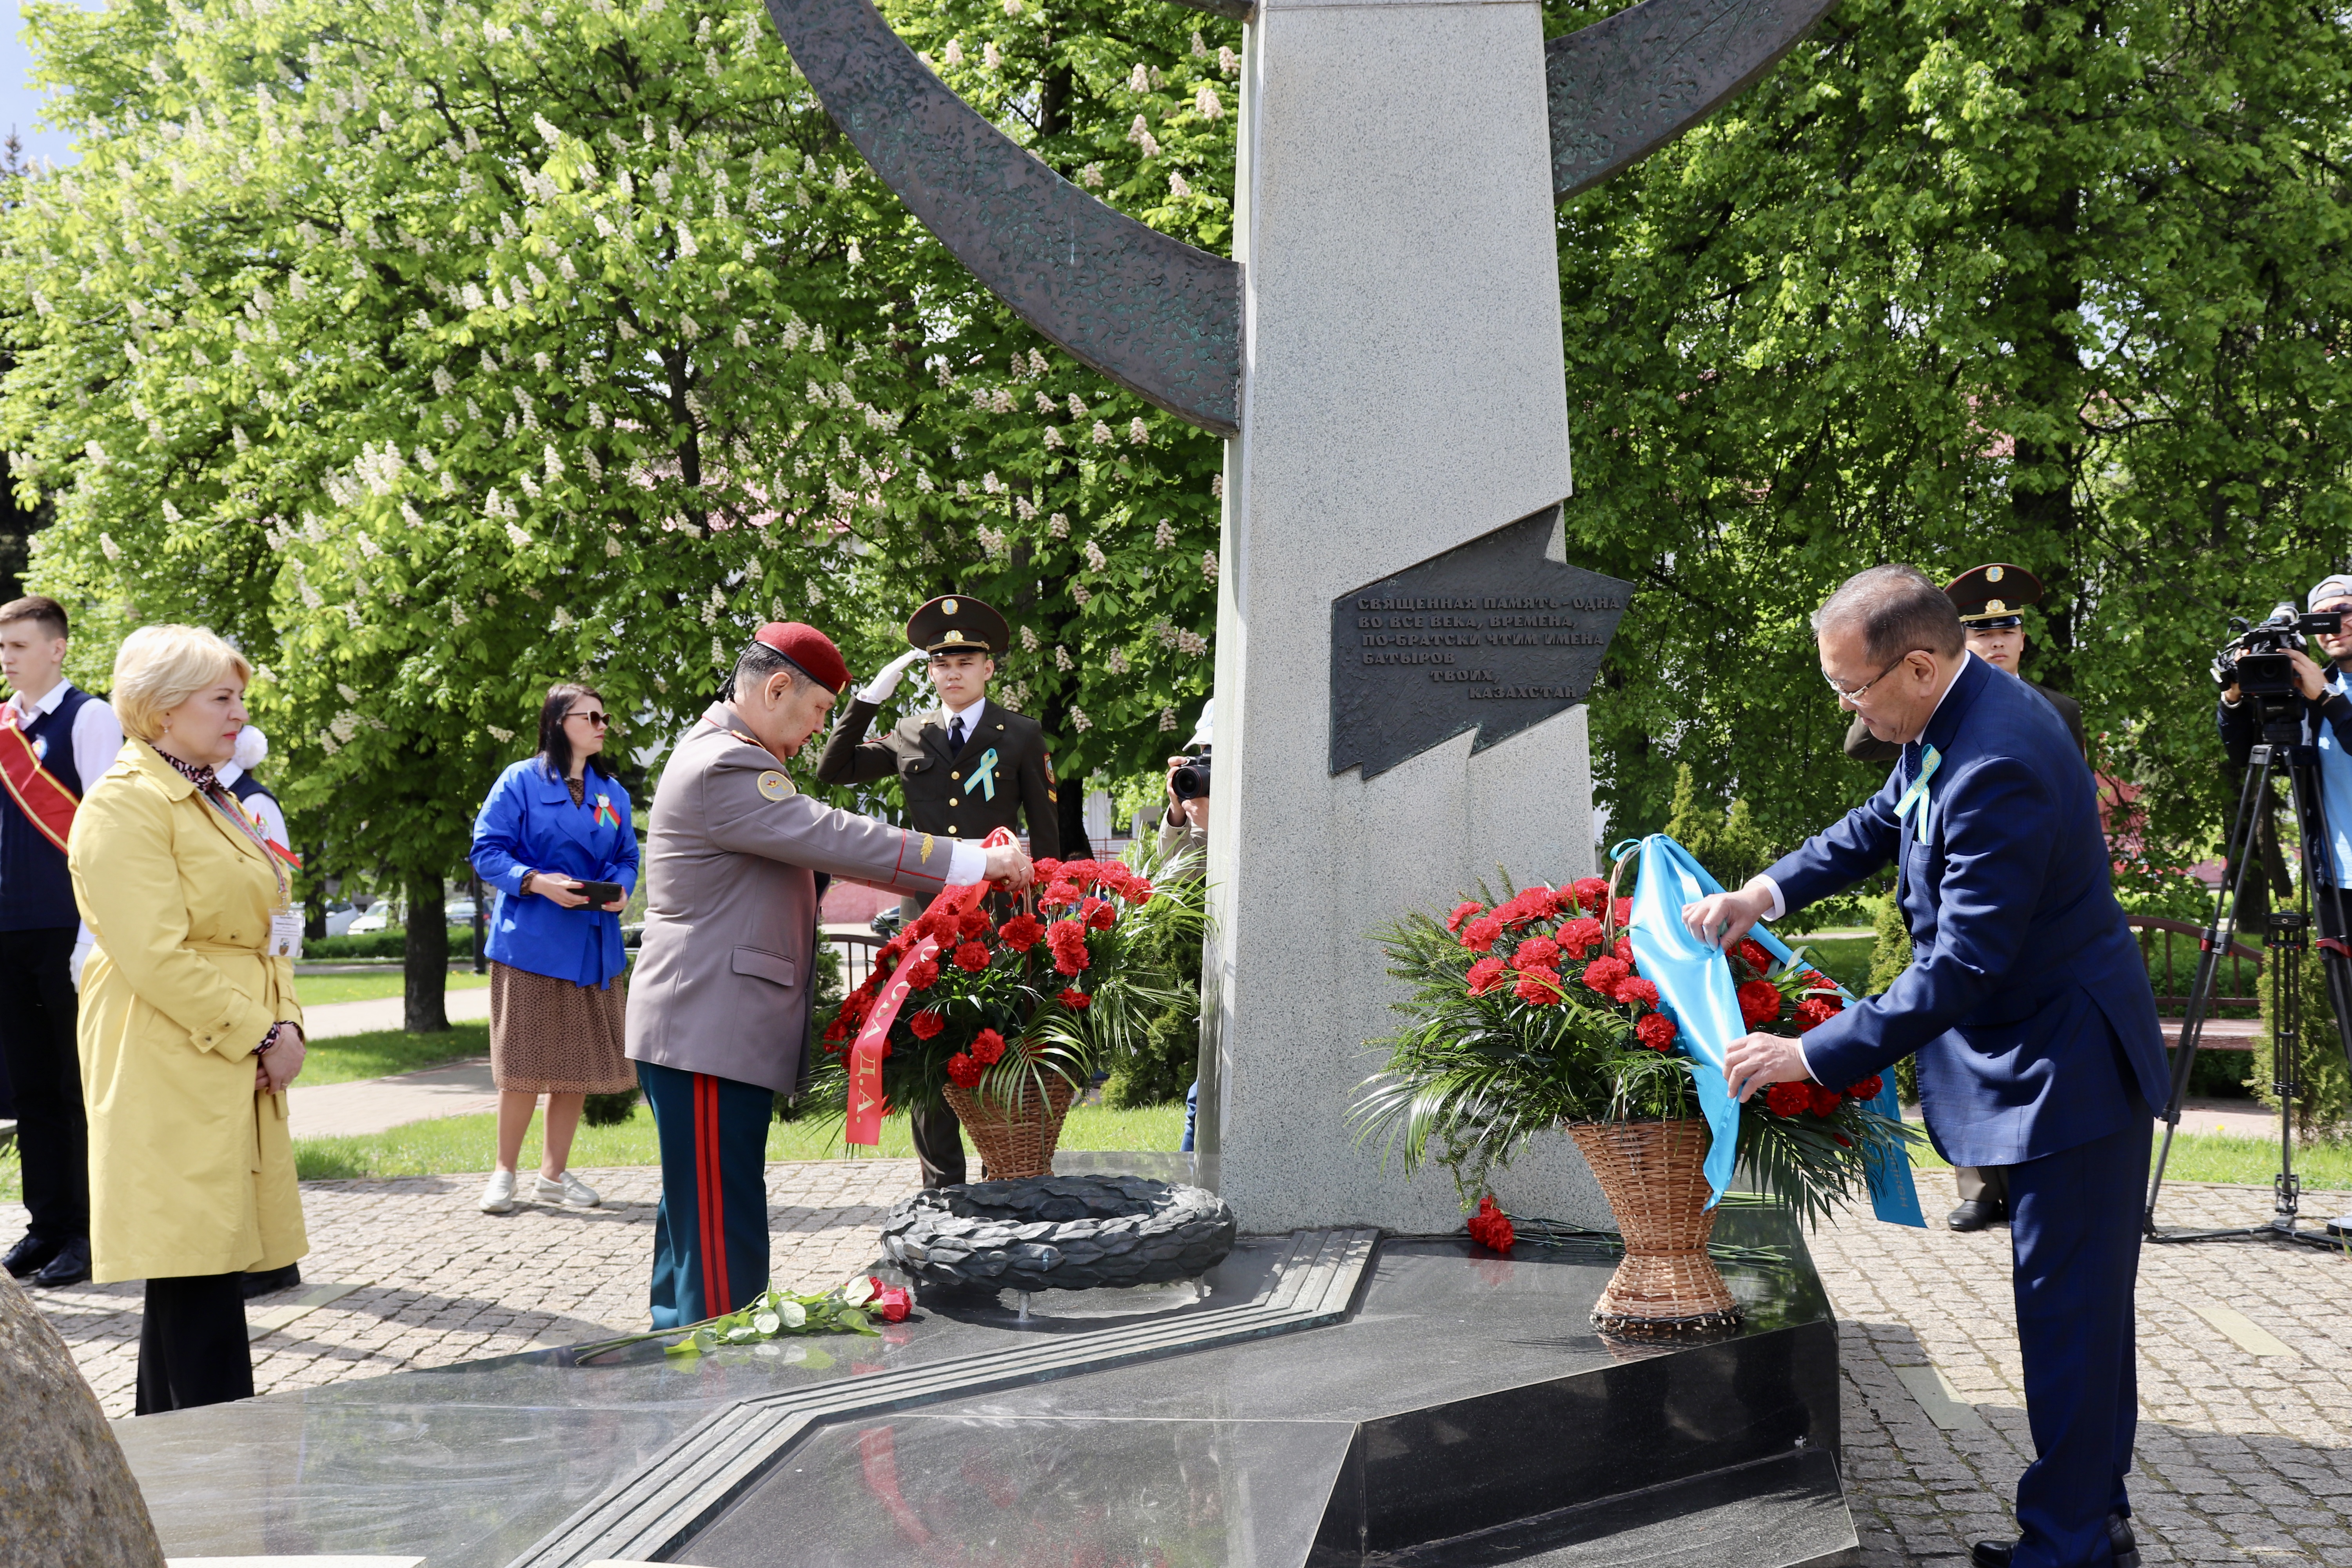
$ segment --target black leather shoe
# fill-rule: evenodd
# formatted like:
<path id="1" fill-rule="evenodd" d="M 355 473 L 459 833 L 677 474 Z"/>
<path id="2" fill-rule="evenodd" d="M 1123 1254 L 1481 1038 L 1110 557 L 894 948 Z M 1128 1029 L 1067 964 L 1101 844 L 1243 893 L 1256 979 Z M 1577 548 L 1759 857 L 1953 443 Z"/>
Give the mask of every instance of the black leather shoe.
<path id="1" fill-rule="evenodd" d="M 2106 1521 L 2113 1568 L 2141 1568 L 2142 1562 L 2129 1520 L 2120 1513 L 2111 1512 Z M 2015 1542 L 1979 1542 L 1972 1546 L 1970 1557 L 1971 1568 L 2011 1568 L 2015 1548 Z"/>
<path id="2" fill-rule="evenodd" d="M 22 1279 L 34 1273 L 54 1257 L 58 1249 L 59 1243 L 26 1235 L 0 1258 L 0 1267 L 4 1267 L 12 1278 Z"/>
<path id="3" fill-rule="evenodd" d="M 89 1243 L 86 1238 L 77 1238 L 61 1245 L 45 1265 L 31 1275 L 26 1283 L 33 1288 L 51 1288 L 66 1286 L 87 1280 L 91 1276 L 91 1258 Z"/>
<path id="4" fill-rule="evenodd" d="M 2007 1219 L 2006 1205 L 1997 1201 L 1979 1198 L 1962 1202 L 1948 1215 L 1948 1221 L 1950 1229 L 1956 1232 L 1972 1232 L 1981 1230 Z"/>
<path id="5" fill-rule="evenodd" d="M 242 1279 L 243 1297 L 247 1300 L 300 1284 L 299 1265 L 290 1263 L 276 1270 L 246 1272 Z"/>

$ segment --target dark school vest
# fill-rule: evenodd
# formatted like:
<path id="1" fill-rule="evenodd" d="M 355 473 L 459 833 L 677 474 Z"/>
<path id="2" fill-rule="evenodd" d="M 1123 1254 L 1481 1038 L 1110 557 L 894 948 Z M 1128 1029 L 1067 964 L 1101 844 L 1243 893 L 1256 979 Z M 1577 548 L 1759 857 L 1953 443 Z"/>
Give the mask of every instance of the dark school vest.
<path id="1" fill-rule="evenodd" d="M 0 789 L 0 930 L 16 931 L 76 927 L 79 919 L 71 887 L 66 852 L 51 842 L 5 789 Z M 70 687 L 56 709 L 20 727 L 40 755 L 40 767 L 78 799 L 87 792 L 76 766 L 72 740 L 75 719 L 89 695 Z"/>

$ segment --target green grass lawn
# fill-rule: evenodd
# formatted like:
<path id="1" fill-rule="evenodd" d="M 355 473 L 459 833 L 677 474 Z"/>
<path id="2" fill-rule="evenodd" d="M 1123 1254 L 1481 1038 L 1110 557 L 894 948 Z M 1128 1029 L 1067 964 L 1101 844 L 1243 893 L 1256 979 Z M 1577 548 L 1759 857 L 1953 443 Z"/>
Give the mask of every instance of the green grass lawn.
<path id="1" fill-rule="evenodd" d="M 335 974 L 297 974 L 298 999 L 306 1007 L 401 996 L 404 993 L 404 976 L 396 967 L 375 973 Z M 477 975 L 468 971 L 450 972 L 446 982 L 446 990 L 478 989 L 488 985 L 488 975 Z"/>
<path id="2" fill-rule="evenodd" d="M 1801 946 L 1822 971 L 1856 995 L 1865 994 L 1874 943 L 1874 937 L 1802 937 L 1784 940 L 1793 948 Z"/>
<path id="3" fill-rule="evenodd" d="M 495 1117 L 477 1114 L 414 1123 L 376 1135 L 302 1139 L 295 1142 L 299 1173 L 304 1180 L 486 1172 L 493 1163 Z M 1062 1148 L 1089 1151 L 1174 1151 L 1181 1142 L 1183 1109 L 1173 1105 L 1130 1111 L 1083 1105 L 1071 1110 L 1060 1138 Z M 657 1164 L 656 1133 L 649 1110 L 641 1101 L 627 1122 L 604 1127 L 581 1126 L 569 1163 L 577 1169 Z M 771 1123 L 767 1156 L 771 1161 L 844 1158 L 839 1122 Z M 905 1118 L 885 1118 L 880 1155 L 910 1159 L 913 1152 Z M 535 1118 L 518 1167 L 534 1169 L 540 1160 L 541 1122 Z"/>
<path id="4" fill-rule="evenodd" d="M 2176 1138 L 2167 1168 L 2166 1180 L 2269 1186 L 2277 1172 L 2279 1151 L 2275 1141 L 2216 1134 L 2194 1134 Z M 2352 1142 L 2316 1142 L 2298 1145 L 2294 1165 L 2306 1188 L 2352 1192 Z M 1949 1167 L 1924 1141 L 1912 1147 L 1912 1164 L 1919 1170 L 1946 1170 Z"/>
<path id="5" fill-rule="evenodd" d="M 457 1023 L 446 1034 L 414 1035 L 399 1030 L 377 1031 L 314 1041 L 309 1045 L 298 1086 L 317 1086 L 407 1072 L 457 1059 L 488 1055 L 487 1022 Z"/>

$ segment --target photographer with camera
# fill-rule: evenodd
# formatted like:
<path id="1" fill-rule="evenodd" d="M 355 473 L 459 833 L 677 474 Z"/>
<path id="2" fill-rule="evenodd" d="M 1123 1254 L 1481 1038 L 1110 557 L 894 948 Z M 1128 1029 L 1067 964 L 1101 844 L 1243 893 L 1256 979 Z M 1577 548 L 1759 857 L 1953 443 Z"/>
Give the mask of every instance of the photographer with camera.
<path id="1" fill-rule="evenodd" d="M 1204 709 L 1184 752 L 1168 758 L 1167 807 L 1159 832 L 1159 850 L 1163 858 L 1186 852 L 1194 858 L 1193 870 L 1198 871 L 1205 865 L 1212 767 L 1213 700 Z"/>

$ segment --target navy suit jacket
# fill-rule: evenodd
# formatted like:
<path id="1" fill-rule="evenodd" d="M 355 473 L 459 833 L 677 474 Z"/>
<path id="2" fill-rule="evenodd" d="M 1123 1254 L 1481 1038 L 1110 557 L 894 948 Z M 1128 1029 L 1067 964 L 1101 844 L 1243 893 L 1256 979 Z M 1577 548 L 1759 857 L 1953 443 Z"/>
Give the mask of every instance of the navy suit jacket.
<path id="1" fill-rule="evenodd" d="M 1898 867 L 1897 896 L 1914 942 L 1914 963 L 1882 995 L 1863 1000 L 1803 1036 L 1804 1054 L 1817 1079 L 1838 1088 L 1883 1071 L 1916 1052 L 1923 1116 L 1935 1148 L 1956 1165 L 2006 1165 L 2041 1157 L 2116 1132 L 2167 1099 L 2169 1073 L 2145 963 L 2115 896 L 2092 778 L 2057 713 L 2021 681 L 1978 658 L 1969 658 L 1919 742 L 1908 743 L 1885 784 L 1870 800 L 1770 868 L 1790 910 L 1835 894 L 1891 862 Z M 1895 806 L 1920 770 L 1924 744 L 1939 751 L 1923 837 L 1917 810 L 1898 822 Z"/>

